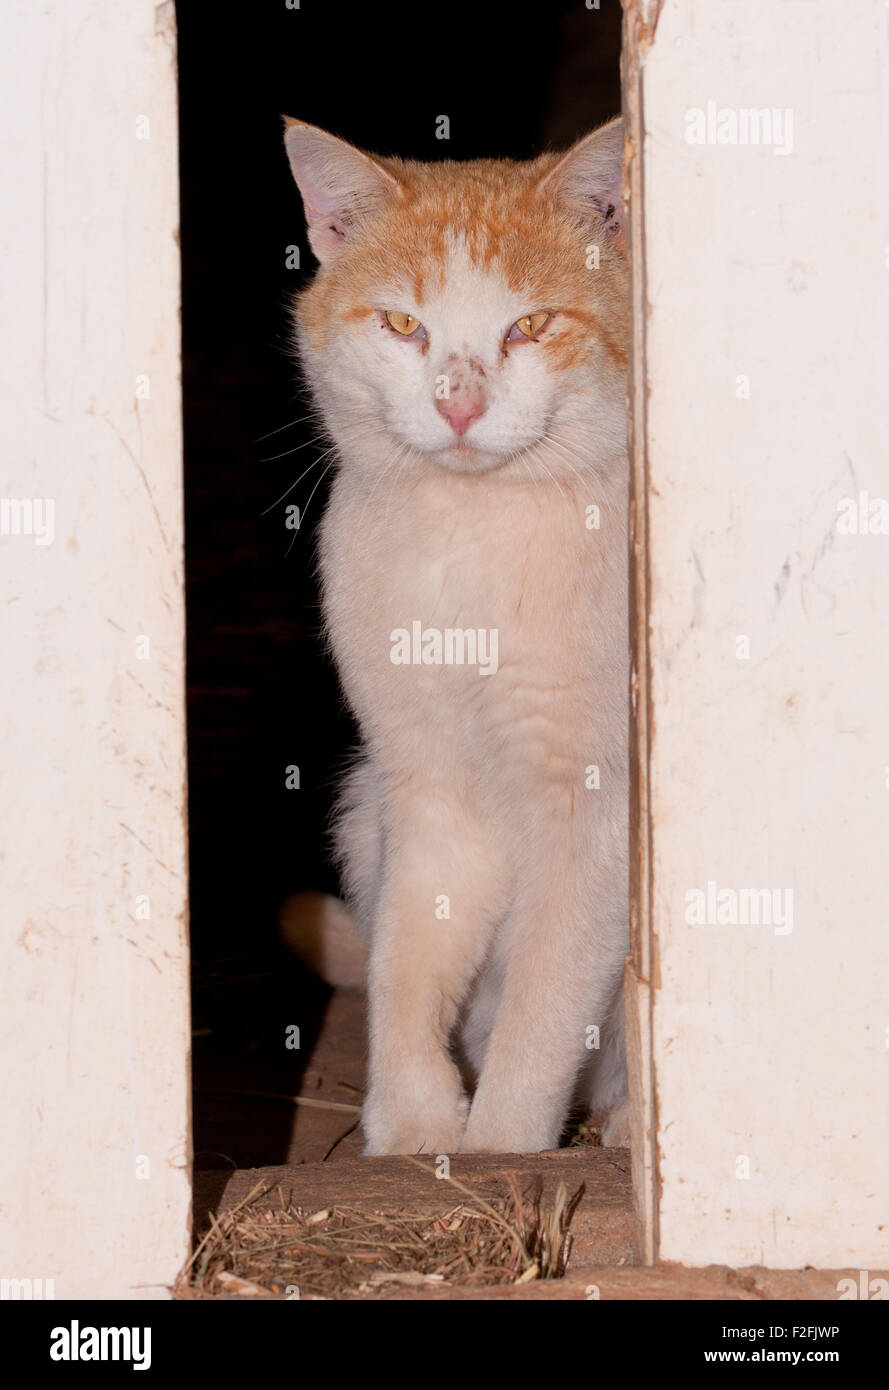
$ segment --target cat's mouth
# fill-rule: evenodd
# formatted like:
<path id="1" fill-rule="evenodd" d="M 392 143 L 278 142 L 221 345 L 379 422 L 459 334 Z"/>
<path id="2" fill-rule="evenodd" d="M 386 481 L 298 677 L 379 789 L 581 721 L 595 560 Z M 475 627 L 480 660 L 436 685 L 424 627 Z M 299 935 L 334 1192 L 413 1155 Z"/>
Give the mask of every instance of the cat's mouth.
<path id="1" fill-rule="evenodd" d="M 482 448 L 468 441 L 462 441 L 436 453 L 435 458 L 440 465 L 452 471 L 464 473 L 482 473 L 492 471 L 502 466 L 509 457 L 509 453 Z"/>

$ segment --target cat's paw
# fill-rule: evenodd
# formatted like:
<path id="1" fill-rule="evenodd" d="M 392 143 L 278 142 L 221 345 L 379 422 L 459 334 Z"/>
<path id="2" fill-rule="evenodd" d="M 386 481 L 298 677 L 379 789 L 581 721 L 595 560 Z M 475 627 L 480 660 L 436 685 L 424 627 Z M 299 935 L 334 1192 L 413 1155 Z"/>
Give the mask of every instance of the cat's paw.
<path id="1" fill-rule="evenodd" d="M 603 1147 L 630 1147 L 630 1104 L 629 1097 L 623 1097 L 609 1112 L 601 1128 L 601 1139 Z"/>
<path id="2" fill-rule="evenodd" d="M 532 1113 L 522 1116 L 512 1111 L 501 1113 L 489 1108 L 483 1109 L 472 1107 L 459 1150 L 464 1153 L 532 1153 L 556 1148 L 560 1128 L 547 1117 Z"/>
<path id="3" fill-rule="evenodd" d="M 366 1100 L 362 1115 L 362 1125 L 366 1139 L 364 1152 L 369 1155 L 402 1154 L 453 1154 L 459 1150 L 469 1109 L 468 1099 L 461 1093 L 455 1096 L 426 1098 L 414 1105 L 406 1104 L 403 1097 L 381 1096 L 372 1092 Z"/>

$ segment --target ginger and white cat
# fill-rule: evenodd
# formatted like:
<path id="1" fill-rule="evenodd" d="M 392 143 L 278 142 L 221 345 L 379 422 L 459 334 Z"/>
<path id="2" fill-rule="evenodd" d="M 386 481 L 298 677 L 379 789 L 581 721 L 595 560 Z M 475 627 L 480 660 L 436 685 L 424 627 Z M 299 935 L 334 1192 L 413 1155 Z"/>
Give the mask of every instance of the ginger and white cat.
<path id="1" fill-rule="evenodd" d="M 611 1112 L 605 1142 L 627 1142 L 622 970 L 628 943 L 628 717 L 626 377 L 629 281 L 620 198 L 622 125 L 617 119 L 570 149 L 526 162 L 487 160 L 425 164 L 369 156 L 318 128 L 288 120 L 286 146 L 320 269 L 295 308 L 299 354 L 338 464 L 319 540 L 326 628 L 348 702 L 360 723 L 364 748 L 342 790 L 336 837 L 349 907 L 369 939 L 369 1088 L 363 1114 L 367 1153 L 543 1150 L 557 1145 L 572 1102 Z M 477 1083 L 467 1091 L 454 1057 L 467 1058 Z"/>

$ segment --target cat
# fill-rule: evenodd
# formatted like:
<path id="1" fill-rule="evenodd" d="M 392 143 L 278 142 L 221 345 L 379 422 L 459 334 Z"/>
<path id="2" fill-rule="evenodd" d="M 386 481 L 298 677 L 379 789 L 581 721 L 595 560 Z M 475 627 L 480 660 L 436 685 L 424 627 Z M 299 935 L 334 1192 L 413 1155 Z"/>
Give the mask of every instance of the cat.
<path id="1" fill-rule="evenodd" d="M 564 152 L 534 159 L 423 163 L 371 156 L 319 128 L 285 118 L 285 144 L 320 270 L 294 301 L 295 345 L 320 418 L 335 448 L 336 469 L 319 536 L 324 619 L 345 696 L 360 725 L 363 749 L 341 788 L 334 835 L 349 909 L 368 940 L 369 1083 L 361 1120 L 369 1153 L 539 1152 L 557 1146 L 573 1105 L 609 1112 L 603 1142 L 629 1142 L 621 972 L 628 947 L 628 604 L 626 388 L 629 278 L 621 197 L 622 121 L 616 118 Z M 345 931 L 342 907 L 329 899 L 328 931 Z"/>

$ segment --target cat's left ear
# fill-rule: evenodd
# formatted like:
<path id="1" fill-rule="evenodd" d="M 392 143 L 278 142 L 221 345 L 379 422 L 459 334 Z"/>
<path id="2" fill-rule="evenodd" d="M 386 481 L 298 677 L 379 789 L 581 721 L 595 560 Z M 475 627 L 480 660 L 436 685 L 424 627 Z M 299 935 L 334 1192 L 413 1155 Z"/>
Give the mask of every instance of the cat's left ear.
<path id="1" fill-rule="evenodd" d="M 319 261 L 324 264 L 336 255 L 346 240 L 352 237 L 362 218 L 399 190 L 398 180 L 374 159 L 347 142 L 319 128 L 285 117 L 285 146 L 293 175 L 303 199 L 310 244 Z"/>
<path id="2" fill-rule="evenodd" d="M 603 221 L 607 233 L 622 252 L 625 248 L 625 224 L 622 195 L 622 177 L 624 134 L 623 120 L 619 116 L 577 142 L 542 179 L 538 189 L 550 196 L 555 195 L 579 209 L 595 209 Z"/>

